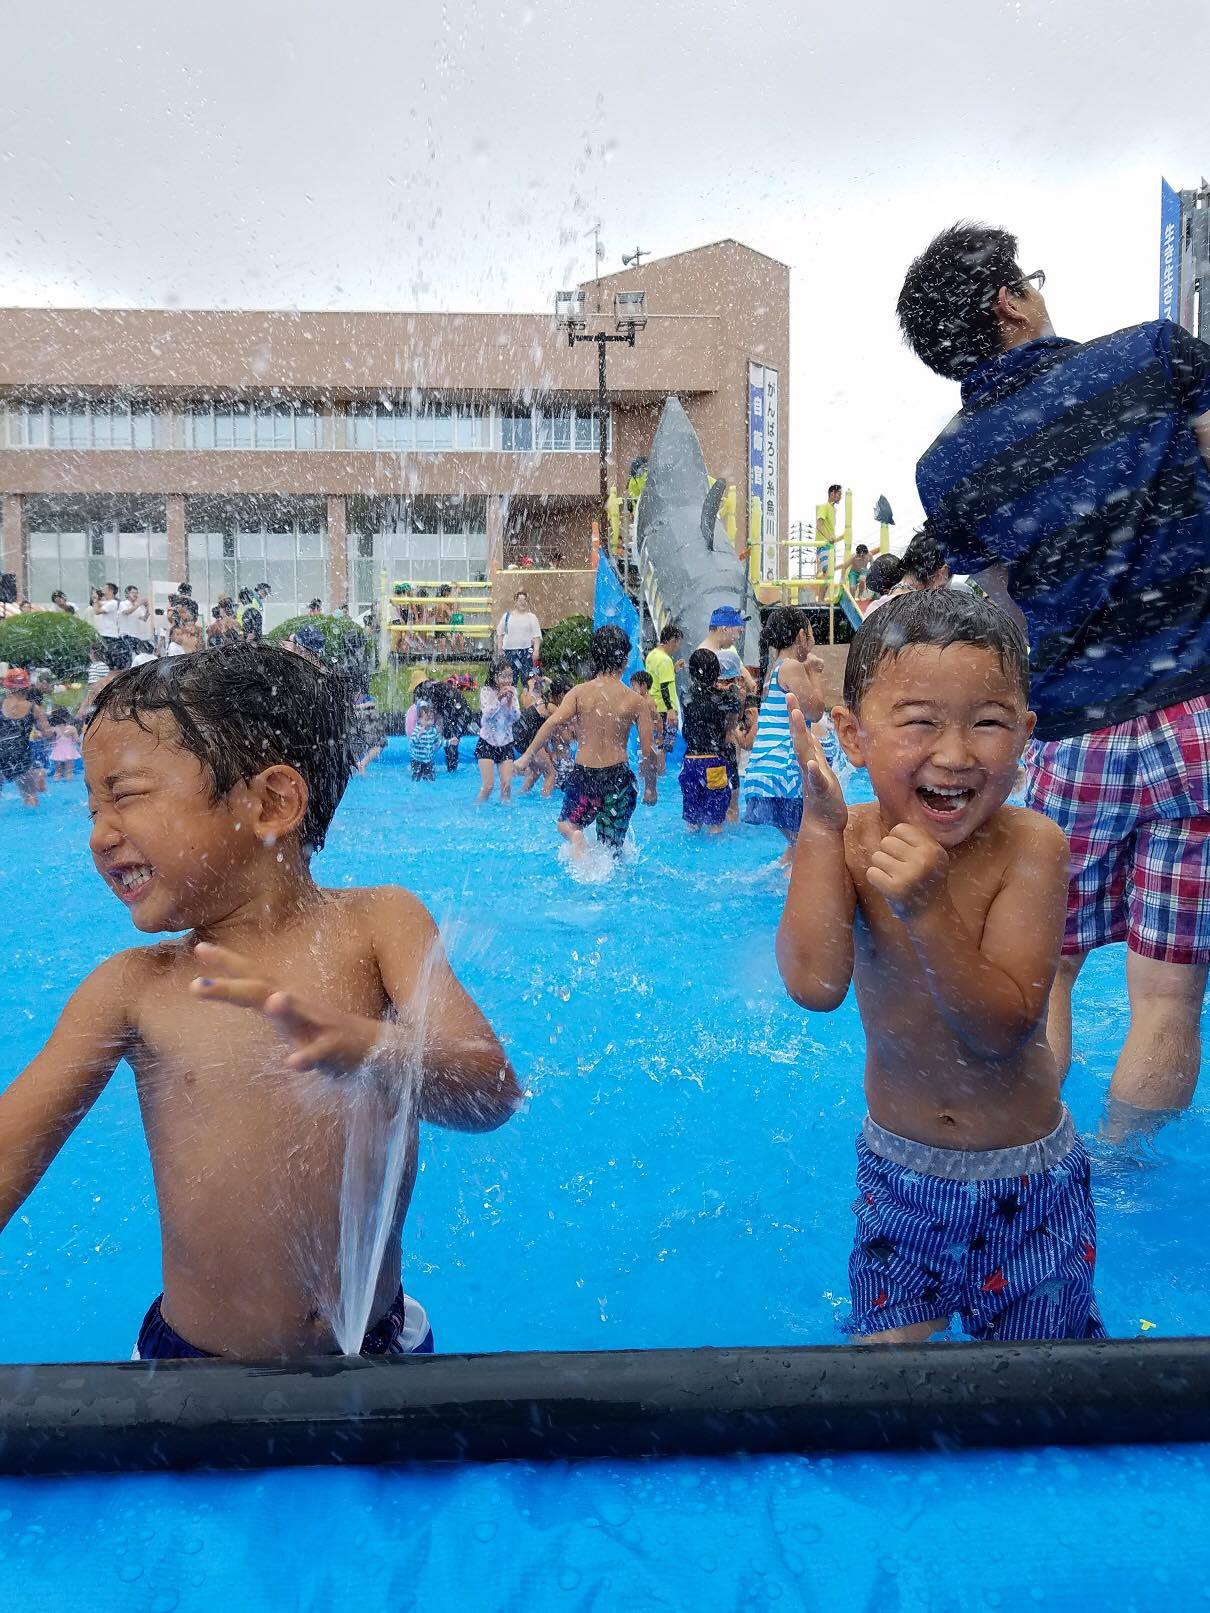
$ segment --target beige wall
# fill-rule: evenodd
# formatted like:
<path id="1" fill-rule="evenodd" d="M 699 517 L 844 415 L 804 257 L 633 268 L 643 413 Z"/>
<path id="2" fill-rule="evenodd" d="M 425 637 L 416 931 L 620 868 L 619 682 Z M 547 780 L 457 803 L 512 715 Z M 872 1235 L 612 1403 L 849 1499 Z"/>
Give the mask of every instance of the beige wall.
<path id="1" fill-rule="evenodd" d="M 412 386 L 475 393 L 596 392 L 596 347 L 570 348 L 551 315 L 77 310 L 0 309 L 0 388 L 124 389 L 166 395 L 225 389 L 254 396 L 275 387 L 344 399 L 362 391 Z M 610 381 L 620 391 L 712 390 L 718 383 L 718 323 L 704 319 L 687 331 L 667 327 L 647 333 L 632 352 L 615 346 Z"/>
<path id="2" fill-rule="evenodd" d="M 517 590 L 524 589 L 528 596 L 530 607 L 538 617 L 544 629 L 572 614 L 592 615 L 595 577 L 590 570 L 540 570 L 528 569 L 501 571 L 494 578 L 492 600 L 492 626 L 496 627 L 505 612 L 513 607 L 513 599 Z"/>

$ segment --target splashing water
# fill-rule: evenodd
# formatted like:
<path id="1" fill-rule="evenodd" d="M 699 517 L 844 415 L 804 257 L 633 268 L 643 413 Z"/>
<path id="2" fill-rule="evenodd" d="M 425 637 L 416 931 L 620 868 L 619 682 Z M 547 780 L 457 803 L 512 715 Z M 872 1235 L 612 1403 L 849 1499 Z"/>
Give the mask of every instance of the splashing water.
<path id="1" fill-rule="evenodd" d="M 392 1022 L 392 1059 L 372 1062 L 344 1081 L 346 1131 L 340 1197 L 339 1282 L 335 1313 L 330 1319 L 341 1354 L 358 1355 L 370 1321 L 388 1241 L 397 1228 L 399 1191 L 416 1146 L 419 1096 L 427 1031 L 427 1008 L 434 969 L 444 955 L 442 943 L 435 943 L 422 963 L 412 997 Z"/>

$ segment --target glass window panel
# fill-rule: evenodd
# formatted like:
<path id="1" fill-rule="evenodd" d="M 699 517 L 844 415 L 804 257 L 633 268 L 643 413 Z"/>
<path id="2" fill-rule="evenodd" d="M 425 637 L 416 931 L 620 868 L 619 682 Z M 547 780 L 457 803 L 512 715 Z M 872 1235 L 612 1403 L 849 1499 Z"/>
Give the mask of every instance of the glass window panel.
<path id="1" fill-rule="evenodd" d="M 303 532 L 299 531 L 297 539 L 297 552 L 300 557 L 309 560 L 322 556 L 326 549 L 326 534 L 321 532 Z"/>
<path id="2" fill-rule="evenodd" d="M 237 449 L 250 449 L 253 444 L 253 434 L 251 413 L 247 403 L 235 403 L 231 413 L 232 423 L 232 446 Z"/>
<path id="3" fill-rule="evenodd" d="M 465 535 L 442 535 L 442 558 L 453 558 L 461 560 L 465 560 L 467 552 L 467 539 Z"/>
<path id="4" fill-rule="evenodd" d="M 415 420 L 415 447 L 417 451 L 425 452 L 433 450 L 435 446 L 434 427 L 433 417 L 430 411 L 426 410 L 418 414 Z"/>
<path id="5" fill-rule="evenodd" d="M 486 428 L 489 423 L 481 411 L 472 408 L 460 407 L 457 412 L 455 427 L 455 446 L 461 450 L 476 450 L 487 447 L 487 433 Z"/>
<path id="6" fill-rule="evenodd" d="M 552 420 L 553 434 L 553 448 L 557 451 L 568 451 L 571 447 L 571 417 L 570 412 L 565 410 L 554 416 Z"/>
<path id="7" fill-rule="evenodd" d="M 67 423 L 68 427 L 69 444 L 72 448 L 83 449 L 91 446 L 91 424 L 88 409 L 75 405 L 69 412 Z"/>
<path id="8" fill-rule="evenodd" d="M 548 414 L 543 412 L 538 415 L 537 423 L 536 444 L 539 451 L 550 451 L 553 446 L 553 424 L 552 417 Z"/>
<path id="9" fill-rule="evenodd" d="M 293 413 L 291 408 L 287 405 L 277 407 L 274 411 L 274 446 L 278 449 L 292 449 L 294 444 L 293 429 Z"/>
<path id="10" fill-rule="evenodd" d="M 69 419 L 66 409 L 62 406 L 57 405 L 51 407 L 49 411 L 49 440 L 52 447 L 61 448 L 70 446 L 69 437 Z"/>
<path id="11" fill-rule="evenodd" d="M 47 444 L 47 421 L 45 409 L 39 406 L 28 411 L 26 418 L 26 438 L 29 447 L 41 447 Z"/>
<path id="12" fill-rule="evenodd" d="M 154 411 L 147 407 L 139 407 L 132 410 L 131 419 L 131 442 L 134 449 L 151 449 L 154 445 L 156 416 Z"/>
<path id="13" fill-rule="evenodd" d="M 264 534 L 260 531 L 251 532 L 240 530 L 237 541 L 237 549 L 238 557 L 241 561 L 246 560 L 259 563 L 263 558 L 264 550 Z"/>
<path id="14" fill-rule="evenodd" d="M 255 447 L 261 450 L 274 448 L 274 435 L 273 412 L 271 406 L 262 404 L 256 406 L 252 414 L 251 425 Z"/>
<path id="15" fill-rule="evenodd" d="M 233 420 L 232 411 L 229 406 L 219 406 L 214 410 L 215 430 L 215 448 L 220 449 L 230 449 L 233 445 Z"/>
<path id="16" fill-rule="evenodd" d="M 214 441 L 213 420 L 211 414 L 198 411 L 190 411 L 187 420 L 187 440 L 193 449 L 207 449 L 213 447 Z"/>
<path id="17" fill-rule="evenodd" d="M 590 451 L 593 446 L 592 418 L 583 411 L 576 411 L 574 418 L 574 450 L 579 451 Z"/>
<path id="18" fill-rule="evenodd" d="M 116 448 L 128 449 L 131 445 L 131 416 L 129 406 L 123 403 L 117 403 L 112 406 L 110 413 L 110 442 Z"/>
<path id="19" fill-rule="evenodd" d="M 322 444 L 322 418 L 311 406 L 303 405 L 295 409 L 295 440 L 298 450 L 317 450 Z"/>
<path id="20" fill-rule="evenodd" d="M 25 446 L 27 441 L 26 430 L 26 412 L 21 406 L 12 406 L 7 411 L 7 445 L 11 447 L 18 447 Z"/>
<path id="21" fill-rule="evenodd" d="M 84 439 L 77 446 L 105 449 L 112 447 L 110 414 L 107 404 L 95 404 L 84 419 Z"/>
<path id="22" fill-rule="evenodd" d="M 435 451 L 447 451 L 452 449 L 454 441 L 454 423 L 450 407 L 443 405 L 438 405 L 433 408 L 431 417 L 432 421 L 433 447 Z"/>
<path id="23" fill-rule="evenodd" d="M 375 418 L 369 410 L 359 409 L 354 414 L 351 421 L 351 439 L 353 447 L 359 450 L 368 450 L 374 448 Z"/>

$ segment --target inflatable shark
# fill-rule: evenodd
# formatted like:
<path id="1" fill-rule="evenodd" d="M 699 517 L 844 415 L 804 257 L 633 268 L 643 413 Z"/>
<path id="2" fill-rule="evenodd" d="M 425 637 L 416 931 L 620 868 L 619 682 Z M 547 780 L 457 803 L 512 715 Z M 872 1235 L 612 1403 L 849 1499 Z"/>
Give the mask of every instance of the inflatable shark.
<path id="1" fill-rule="evenodd" d="M 683 632 L 686 657 L 707 633 L 711 612 L 720 605 L 738 606 L 749 619 L 744 641 L 738 646 L 745 665 L 759 664 L 759 626 L 755 605 L 748 592 L 746 571 L 717 516 L 726 489 L 722 480 L 710 484 L 698 437 L 677 397 L 667 398 L 650 452 L 646 481 L 638 506 L 636 535 L 640 570 L 649 611 L 658 631 L 669 621 L 676 621 Z"/>

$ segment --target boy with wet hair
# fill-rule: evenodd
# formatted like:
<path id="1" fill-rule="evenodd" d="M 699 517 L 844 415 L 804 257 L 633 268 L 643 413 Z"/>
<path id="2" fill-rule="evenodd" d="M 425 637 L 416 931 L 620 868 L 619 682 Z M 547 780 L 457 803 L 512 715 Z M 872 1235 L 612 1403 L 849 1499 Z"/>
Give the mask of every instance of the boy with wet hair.
<path id="1" fill-rule="evenodd" d="M 1035 716 L 1028 709 L 1028 651 L 1018 626 L 995 606 L 964 591 L 918 591 L 892 601 L 861 627 L 848 652 L 843 703 L 833 713 L 839 743 L 854 766 L 868 768 L 876 802 L 849 807 L 794 697 L 788 697 L 795 746 L 804 777 L 804 814 L 776 948 L 781 975 L 792 998 L 815 1012 L 837 1009 L 853 979 L 867 1039 L 866 1094 L 869 1111 L 858 1145 L 857 1236 L 850 1263 L 854 1335 L 885 1342 L 916 1342 L 947 1326 L 954 1312 L 974 1338 L 1010 1340 L 1103 1337 L 1093 1291 L 1095 1227 L 1087 1157 L 1060 1097 L 1060 1078 L 1045 1035 L 1046 1008 L 1063 934 L 1068 853 L 1063 833 L 1043 815 L 1005 805 Z"/>
<path id="2" fill-rule="evenodd" d="M 432 917 L 402 888 L 323 889 L 310 871 L 354 766 L 351 707 L 342 678 L 279 646 L 242 643 L 223 651 L 152 663 L 116 676 L 97 693 L 83 743 L 93 860 L 139 930 L 169 938 L 122 952 L 100 965 L 72 995 L 44 1049 L 0 1097 L 0 1227 L 16 1212 L 125 1057 L 134 1071 L 155 1180 L 162 1234 L 163 1291 L 145 1317 L 136 1347 L 141 1357 L 222 1356 L 268 1360 L 332 1353 L 339 1302 L 342 1177 L 350 1079 L 366 1080 L 357 1098 L 382 1128 L 408 1109 L 401 1096 L 416 1082 L 400 1188 L 368 1315 L 363 1353 L 396 1354 L 433 1348 L 425 1311 L 402 1292 L 400 1235 L 415 1178 L 419 1119 L 476 1132 L 502 1125 L 520 1101 L 513 1072 L 496 1036 L 449 968 Z"/>
<path id="3" fill-rule="evenodd" d="M 629 680 L 631 688 L 641 695 L 646 697 L 651 707 L 653 752 L 650 764 L 643 763 L 640 770 L 644 788 L 642 799 L 644 805 L 658 805 L 657 778 L 663 764 L 663 726 L 662 715 L 653 696 L 653 677 L 644 667 L 632 673 Z"/>
<path id="4" fill-rule="evenodd" d="M 576 762 L 568 778 L 558 828 L 577 859 L 587 853 L 586 828 L 596 822 L 598 839 L 615 857 L 620 856 L 638 799 L 635 778 L 628 761 L 629 731 L 637 725 L 642 767 L 650 770 L 653 760 L 651 698 L 623 686 L 622 675 L 631 654 L 630 637 L 619 627 L 610 625 L 597 629 L 592 636 L 590 653 L 595 676 L 573 687 L 553 713 L 547 717 L 517 763 L 523 771 L 531 765 L 534 755 L 561 726 L 574 723 L 577 735 Z"/>

